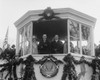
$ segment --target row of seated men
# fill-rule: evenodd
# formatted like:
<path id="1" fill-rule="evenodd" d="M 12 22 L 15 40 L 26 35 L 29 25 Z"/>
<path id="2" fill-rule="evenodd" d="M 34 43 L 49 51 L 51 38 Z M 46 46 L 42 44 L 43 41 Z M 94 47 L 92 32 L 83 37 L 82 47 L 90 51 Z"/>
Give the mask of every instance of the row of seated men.
<path id="1" fill-rule="evenodd" d="M 42 40 L 39 41 L 39 44 L 36 43 L 36 38 L 34 35 L 32 40 L 33 42 L 32 46 L 33 48 L 33 53 L 34 53 L 38 54 L 36 53 L 41 54 L 56 54 L 66 52 L 68 51 L 67 48 L 68 45 L 66 43 L 66 48 L 64 51 L 64 46 L 62 42 L 59 40 L 59 36 L 57 35 L 56 34 L 51 42 L 49 40 L 48 42 L 47 36 L 48 35 L 44 34 L 43 33 Z"/>

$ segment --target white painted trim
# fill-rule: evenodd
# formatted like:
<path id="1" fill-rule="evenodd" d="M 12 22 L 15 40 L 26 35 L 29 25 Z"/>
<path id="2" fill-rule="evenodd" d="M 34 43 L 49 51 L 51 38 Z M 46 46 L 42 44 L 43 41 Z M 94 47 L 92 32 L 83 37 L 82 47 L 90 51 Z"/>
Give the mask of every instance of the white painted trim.
<path id="1" fill-rule="evenodd" d="M 91 35 L 90 33 L 91 37 L 91 52 L 92 54 L 90 55 L 95 56 L 94 43 L 94 28 L 92 26 L 90 32 L 91 30 Z"/>
<path id="2" fill-rule="evenodd" d="M 80 47 L 79 45 L 80 49 L 80 53 L 82 56 L 82 34 L 81 23 L 79 23 L 79 30 L 80 36 L 79 34 L 80 41 L 80 45 L 79 43 Z"/>
<path id="3" fill-rule="evenodd" d="M 33 52 L 32 47 L 32 42 L 33 30 L 33 23 L 32 22 L 30 23 L 31 29 L 31 33 L 30 44 L 31 45 L 30 50 L 30 54 L 32 54 L 32 50 Z"/>
<path id="4" fill-rule="evenodd" d="M 23 55 L 25 55 L 25 29 L 26 25 L 24 28 L 24 35 L 23 36 L 24 39 L 23 42 L 24 40 L 23 44 L 24 42 L 23 47 Z"/>
<path id="5" fill-rule="evenodd" d="M 16 55 L 18 55 L 19 51 L 19 43 L 20 37 L 19 30 L 17 28 L 17 33 L 16 44 Z"/>
<path id="6" fill-rule="evenodd" d="M 62 13 L 57 16 L 59 16 L 63 15 L 67 16 L 67 14 L 72 14 L 70 15 L 77 16 L 79 18 L 81 18 L 89 21 L 93 23 L 94 23 L 95 26 L 96 19 L 97 18 L 95 18 L 83 13 L 70 8 L 59 8 L 57 9 L 53 9 L 55 13 Z M 44 10 L 31 10 L 29 11 L 25 14 L 19 19 L 14 23 L 17 28 L 18 26 L 18 25 L 28 18 L 28 17 L 33 16 L 35 20 L 35 17 L 40 17 L 37 15 L 43 13 Z M 68 18 L 71 16 L 67 17 Z M 62 16 L 61 18 L 63 18 Z"/>
<path id="7" fill-rule="evenodd" d="M 70 27 L 69 23 L 69 19 L 67 19 L 67 28 L 68 40 L 68 53 L 70 53 L 70 31 L 69 27 Z"/>

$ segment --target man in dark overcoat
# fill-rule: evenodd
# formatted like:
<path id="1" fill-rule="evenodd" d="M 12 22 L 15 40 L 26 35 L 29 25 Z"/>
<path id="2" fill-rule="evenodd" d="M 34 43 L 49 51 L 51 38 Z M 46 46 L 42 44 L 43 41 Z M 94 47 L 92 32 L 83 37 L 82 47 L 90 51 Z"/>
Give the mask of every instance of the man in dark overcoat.
<path id="1" fill-rule="evenodd" d="M 63 53 L 63 43 L 59 40 L 59 36 L 57 35 L 55 35 L 54 39 L 51 43 L 51 53 L 56 54 Z"/>
<path id="2" fill-rule="evenodd" d="M 50 43 L 47 38 L 47 35 L 45 34 L 43 34 L 42 39 L 39 43 L 38 48 L 39 54 L 49 54 L 50 52 Z"/>

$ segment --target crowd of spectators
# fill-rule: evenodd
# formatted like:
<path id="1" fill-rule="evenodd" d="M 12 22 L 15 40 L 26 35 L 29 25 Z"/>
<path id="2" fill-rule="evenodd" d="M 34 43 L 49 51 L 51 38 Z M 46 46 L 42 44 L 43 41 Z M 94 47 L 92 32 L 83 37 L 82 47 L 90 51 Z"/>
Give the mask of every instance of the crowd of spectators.
<path id="1" fill-rule="evenodd" d="M 15 45 L 12 45 L 11 48 L 9 44 L 6 45 L 8 46 L 4 49 L 0 48 L 0 59 L 5 59 L 6 58 L 8 60 L 16 58 L 15 57 L 16 50 Z"/>

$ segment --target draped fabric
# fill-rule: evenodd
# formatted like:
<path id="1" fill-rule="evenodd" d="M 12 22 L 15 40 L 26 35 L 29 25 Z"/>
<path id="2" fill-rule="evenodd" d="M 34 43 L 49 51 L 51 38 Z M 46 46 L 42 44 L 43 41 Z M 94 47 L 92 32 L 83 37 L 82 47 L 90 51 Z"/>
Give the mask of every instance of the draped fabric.
<path id="1" fill-rule="evenodd" d="M 20 39 L 18 45 L 19 43 L 19 55 L 22 56 L 23 55 L 23 51 L 24 41 L 24 37 L 23 39 L 24 35 L 24 27 L 23 27 L 19 29 L 19 32 L 20 36 L 19 37 Z"/>
<path id="2" fill-rule="evenodd" d="M 27 29 L 27 33 L 28 43 L 29 41 L 28 50 L 30 54 L 31 50 L 31 46 L 30 44 L 31 42 L 31 36 L 32 38 L 31 33 L 32 29 L 32 25 L 30 24 Z"/>
<path id="3" fill-rule="evenodd" d="M 78 80 L 80 80 L 83 75 L 83 78 L 84 78 L 86 72 L 85 63 L 83 63 L 81 64 L 80 65 L 81 72 L 78 74 Z M 84 80 L 85 79 L 83 79 L 83 80 Z"/>
<path id="4" fill-rule="evenodd" d="M 22 49 L 22 53 L 23 51 L 25 55 L 26 54 L 30 53 L 30 49 L 31 35 L 31 29 L 32 31 L 31 27 L 32 28 L 31 24 L 28 24 L 24 26 L 25 27 L 20 28 L 19 33 L 20 31 L 20 40 L 19 45 L 20 43 L 20 49 Z"/>
<path id="5" fill-rule="evenodd" d="M 38 46 L 37 42 L 33 42 L 32 45 L 32 54 L 38 54 L 38 50 L 37 46 Z"/>
<path id="6" fill-rule="evenodd" d="M 70 39 L 73 40 L 79 40 L 79 24 L 74 21 L 70 20 L 69 19 L 70 29 Z"/>
<path id="7" fill-rule="evenodd" d="M 90 33 L 90 28 L 84 25 L 82 25 L 81 29 L 82 27 L 82 36 L 83 40 L 88 40 Z"/>
<path id="8" fill-rule="evenodd" d="M 24 49 L 25 47 L 24 52 L 25 56 L 28 52 L 27 53 L 28 49 L 28 41 L 27 28 L 29 27 L 25 26 L 25 30 L 24 35 L 25 33 L 24 40 L 25 38 L 24 43 Z"/>
<path id="9" fill-rule="evenodd" d="M 87 47 L 88 51 L 88 55 L 91 55 L 91 48 L 92 50 L 91 45 L 92 47 L 91 42 L 91 38 L 92 40 L 91 36 L 90 34 L 87 41 L 88 41 Z"/>
<path id="10" fill-rule="evenodd" d="M 63 51 L 64 53 L 68 53 L 68 43 L 66 42 L 65 41 Z"/>
<path id="11" fill-rule="evenodd" d="M 25 27 L 25 54 L 31 53 L 30 52 L 30 48 L 31 36 L 31 25 L 29 23 L 29 25 Z"/>

